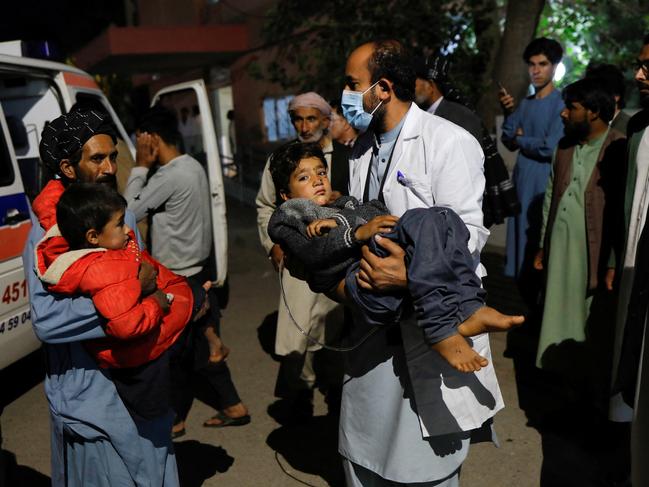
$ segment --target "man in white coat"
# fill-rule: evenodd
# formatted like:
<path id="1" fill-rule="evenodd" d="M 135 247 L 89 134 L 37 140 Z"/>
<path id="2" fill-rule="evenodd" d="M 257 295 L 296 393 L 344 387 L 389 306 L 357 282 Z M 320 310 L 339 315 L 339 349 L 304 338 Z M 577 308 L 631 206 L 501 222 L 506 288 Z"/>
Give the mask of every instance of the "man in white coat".
<path id="1" fill-rule="evenodd" d="M 339 451 L 343 455 L 347 483 L 351 486 L 405 485 L 454 487 L 459 485 L 459 470 L 467 454 L 470 440 L 492 440 L 491 418 L 504 406 L 493 367 L 487 334 L 470 339 L 474 350 L 491 361 L 489 365 L 475 373 L 465 374 L 455 370 L 424 342 L 423 334 L 412 315 L 407 315 L 398 326 L 385 326 L 348 355 L 341 412 Z M 484 189 L 483 155 L 477 140 L 462 128 L 421 110 L 414 104 L 415 76 L 411 61 L 402 45 L 394 40 L 361 45 L 349 57 L 346 67 L 346 85 L 342 100 L 343 112 L 352 125 L 365 133 L 356 141 L 350 161 L 350 194 L 362 200 L 381 199 L 392 213 L 400 217 L 407 209 L 437 205 L 450 207 L 462 218 L 470 232 L 469 248 L 474 256 L 478 275 L 483 275 L 478 256 L 489 234 L 483 226 L 482 197 Z M 379 236 L 378 241 L 391 254 L 384 258 L 373 256 L 366 247 L 358 278 L 362 287 L 380 292 L 406 287 L 406 274 L 402 248 Z"/>

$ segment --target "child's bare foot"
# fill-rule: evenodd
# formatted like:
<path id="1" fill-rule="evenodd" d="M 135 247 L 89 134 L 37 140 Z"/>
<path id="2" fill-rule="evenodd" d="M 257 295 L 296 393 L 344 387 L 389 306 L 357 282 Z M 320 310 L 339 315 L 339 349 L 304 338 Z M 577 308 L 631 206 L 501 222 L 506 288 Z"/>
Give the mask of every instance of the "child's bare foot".
<path id="1" fill-rule="evenodd" d="M 466 320 L 458 326 L 458 333 L 466 338 L 487 332 L 504 332 L 521 325 L 525 320 L 525 316 L 516 316 L 506 315 L 489 306 L 483 306 Z"/>
<path id="2" fill-rule="evenodd" d="M 226 359 L 229 353 L 229 349 L 225 346 L 220 338 L 216 332 L 215 328 L 211 324 L 205 327 L 204 334 L 207 339 L 210 352 L 209 362 L 214 363 L 218 363 Z"/>
<path id="3" fill-rule="evenodd" d="M 452 367 L 462 372 L 475 372 L 488 365 L 488 360 L 480 355 L 471 348 L 464 337 L 458 334 L 455 334 L 432 345 L 432 348 L 438 352 Z"/>

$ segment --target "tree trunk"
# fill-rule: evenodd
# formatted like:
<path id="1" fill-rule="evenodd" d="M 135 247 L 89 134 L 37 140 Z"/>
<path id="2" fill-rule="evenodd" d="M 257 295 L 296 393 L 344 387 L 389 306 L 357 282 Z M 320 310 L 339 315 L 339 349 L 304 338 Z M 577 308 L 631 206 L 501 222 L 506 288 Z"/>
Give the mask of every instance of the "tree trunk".
<path id="1" fill-rule="evenodd" d="M 534 37 L 539 20 L 545 4 L 545 0 L 528 0 L 524 2 L 516 0 L 508 0 L 507 5 L 505 27 L 495 58 L 492 71 L 487 70 L 484 84 L 487 88 L 478 104 L 478 110 L 490 131 L 494 132 L 496 115 L 500 114 L 501 110 L 498 101 L 498 83 L 500 82 L 515 99 L 517 103 L 525 96 L 529 85 L 529 77 L 522 57 L 524 49 Z"/>

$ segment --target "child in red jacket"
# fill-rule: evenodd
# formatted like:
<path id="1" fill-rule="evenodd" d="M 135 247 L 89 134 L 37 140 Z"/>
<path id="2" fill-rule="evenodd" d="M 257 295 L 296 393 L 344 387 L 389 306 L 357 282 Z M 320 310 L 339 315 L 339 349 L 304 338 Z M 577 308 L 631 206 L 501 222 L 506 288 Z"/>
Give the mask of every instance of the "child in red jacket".
<path id="1" fill-rule="evenodd" d="M 101 367 L 111 369 L 111 375 L 127 408 L 140 417 L 153 417 L 168 410 L 169 378 L 167 350 L 176 341 L 191 318 L 193 305 L 192 292 L 185 278 L 174 274 L 156 261 L 145 251 L 140 251 L 133 232 L 124 222 L 126 202 L 115 190 L 103 184 L 73 184 L 65 190 L 59 181 L 49 183 L 41 195 L 49 199 L 60 197 L 56 206 L 56 221 L 49 215 L 39 214 L 40 204 L 36 200 L 33 208 L 47 232 L 36 248 L 35 262 L 37 274 L 51 292 L 69 295 L 83 294 L 91 297 L 97 310 L 107 321 L 105 325 L 106 338 L 86 341 L 85 346 Z M 150 289 L 143 289 L 139 276 L 141 267 L 152 266 L 156 282 L 150 281 Z"/>

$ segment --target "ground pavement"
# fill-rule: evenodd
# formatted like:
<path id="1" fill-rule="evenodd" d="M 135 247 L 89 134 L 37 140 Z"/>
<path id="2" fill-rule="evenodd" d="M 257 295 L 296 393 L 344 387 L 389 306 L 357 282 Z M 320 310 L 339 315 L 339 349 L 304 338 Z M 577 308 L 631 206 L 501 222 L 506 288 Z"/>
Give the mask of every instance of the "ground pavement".
<path id="1" fill-rule="evenodd" d="M 229 362 L 235 382 L 252 415 L 252 423 L 244 428 L 208 429 L 200 426 L 214 411 L 202 401 L 196 401 L 188 419 L 187 435 L 175 442 L 182 484 L 186 487 L 211 486 L 227 487 L 258 486 L 341 485 L 341 470 L 336 448 L 337 427 L 334 419 L 328 418 L 322 396 L 316 394 L 316 417 L 311 423 L 300 426 L 281 426 L 268 416 L 266 409 L 274 401 L 273 388 L 278 364 L 271 355 L 273 325 L 268 317 L 276 309 L 278 296 L 277 278 L 258 243 L 254 209 L 233 200 L 228 202 L 228 219 L 230 227 L 230 301 L 223 318 L 223 339 L 231 350 Z M 539 485 L 542 456 L 540 434 L 528 425 L 525 414 L 518 406 L 515 375 L 511 359 L 503 357 L 507 337 L 500 335 L 492 338 L 493 357 L 507 407 L 496 416 L 495 426 L 500 442 L 500 449 L 488 444 L 473 445 L 462 472 L 461 486 L 501 487 L 505 486 L 528 487 Z M 49 440 L 47 406 L 42 387 L 42 367 L 40 357 L 35 355 L 0 374 L 5 407 L 1 420 L 5 454 L 15 458 L 18 466 L 12 485 L 37 487 L 49 485 Z M 493 304 L 512 311 L 521 308 L 511 282 L 498 274 L 502 258 L 498 253 L 487 252 L 483 257 L 492 276 L 485 281 Z"/>

